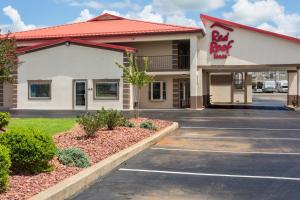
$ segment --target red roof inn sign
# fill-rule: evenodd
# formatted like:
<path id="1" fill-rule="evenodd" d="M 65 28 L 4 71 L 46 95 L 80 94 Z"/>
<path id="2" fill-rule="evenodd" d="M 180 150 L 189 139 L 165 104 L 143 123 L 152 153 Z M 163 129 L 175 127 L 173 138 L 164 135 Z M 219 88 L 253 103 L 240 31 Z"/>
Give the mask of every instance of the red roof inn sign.
<path id="1" fill-rule="evenodd" d="M 219 23 L 215 23 L 209 28 L 219 27 L 227 31 L 228 31 L 226 35 L 222 35 L 218 30 L 213 30 L 212 33 L 212 40 L 210 44 L 210 54 L 212 54 L 215 60 L 216 59 L 226 59 L 230 54 L 230 50 L 232 47 L 233 42 L 234 44 L 234 40 L 231 40 L 229 39 L 230 35 L 230 31 L 231 32 L 235 31 L 231 28 Z"/>

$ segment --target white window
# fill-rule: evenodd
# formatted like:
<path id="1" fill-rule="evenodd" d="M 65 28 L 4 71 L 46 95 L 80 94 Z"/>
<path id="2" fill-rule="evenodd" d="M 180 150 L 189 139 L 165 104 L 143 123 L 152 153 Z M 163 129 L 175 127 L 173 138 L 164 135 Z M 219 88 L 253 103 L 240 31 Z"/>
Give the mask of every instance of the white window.
<path id="1" fill-rule="evenodd" d="M 38 80 L 40 81 L 28 81 L 28 86 L 29 92 L 28 91 L 29 96 L 29 99 L 51 99 L 51 81 L 42 81 Z"/>
<path id="2" fill-rule="evenodd" d="M 149 99 L 153 101 L 161 101 L 166 100 L 166 82 L 160 81 L 155 81 L 149 84 Z"/>
<path id="3" fill-rule="evenodd" d="M 118 99 L 119 97 L 119 81 L 117 80 L 95 80 L 94 83 L 94 98 L 97 99 Z"/>

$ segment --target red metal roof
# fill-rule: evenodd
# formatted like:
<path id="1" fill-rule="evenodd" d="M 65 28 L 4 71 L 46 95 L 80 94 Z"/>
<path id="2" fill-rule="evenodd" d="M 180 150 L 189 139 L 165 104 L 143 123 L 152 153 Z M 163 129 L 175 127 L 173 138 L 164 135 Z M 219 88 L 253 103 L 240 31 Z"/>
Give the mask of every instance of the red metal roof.
<path id="1" fill-rule="evenodd" d="M 228 26 L 245 29 L 248 30 L 263 34 L 279 38 L 294 42 L 299 43 L 300 43 L 300 39 L 298 38 L 285 35 L 276 33 L 274 32 L 264 30 L 252 27 L 237 23 L 221 19 L 206 15 L 202 14 L 201 13 L 200 18 L 205 25 L 206 21 L 210 21 L 220 23 Z"/>
<path id="2" fill-rule="evenodd" d="M 57 45 L 62 44 L 67 42 L 87 46 L 102 48 L 117 51 L 125 51 L 134 52 L 137 50 L 134 48 L 116 45 L 99 43 L 91 42 L 83 40 L 71 38 L 63 38 L 61 39 L 51 40 L 51 41 L 36 45 L 22 48 L 18 49 L 18 53 L 21 54 L 39 50 L 51 47 Z"/>
<path id="3" fill-rule="evenodd" d="M 147 22 L 138 20 L 128 19 L 112 15 L 107 13 L 85 22 L 83 22 L 63 25 L 20 32 L 12 33 L 12 36 L 15 36 L 17 40 L 49 39 L 55 38 L 72 37 L 91 37 L 96 36 L 100 37 L 115 36 L 122 36 L 155 34 L 170 33 L 185 33 L 198 32 L 203 33 L 203 29 L 192 27 L 187 27 L 164 24 L 159 23 Z"/>

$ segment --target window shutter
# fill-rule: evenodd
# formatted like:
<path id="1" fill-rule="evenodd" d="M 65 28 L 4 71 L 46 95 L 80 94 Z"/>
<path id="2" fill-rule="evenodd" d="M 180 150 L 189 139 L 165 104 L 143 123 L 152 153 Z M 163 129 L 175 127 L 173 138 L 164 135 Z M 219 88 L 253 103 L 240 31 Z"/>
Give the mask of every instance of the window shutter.
<path id="1" fill-rule="evenodd" d="M 166 100 L 166 82 L 163 82 L 163 100 Z"/>
<path id="2" fill-rule="evenodd" d="M 150 101 L 151 99 L 151 83 L 147 84 L 149 85 L 148 90 L 148 97 Z"/>

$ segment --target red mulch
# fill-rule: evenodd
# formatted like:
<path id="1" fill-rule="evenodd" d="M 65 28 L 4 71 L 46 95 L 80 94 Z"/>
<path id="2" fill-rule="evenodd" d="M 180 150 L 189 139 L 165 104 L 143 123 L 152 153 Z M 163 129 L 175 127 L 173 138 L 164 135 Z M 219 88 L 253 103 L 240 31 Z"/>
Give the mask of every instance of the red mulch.
<path id="1" fill-rule="evenodd" d="M 140 123 L 147 120 L 146 118 L 140 118 L 130 120 L 136 124 L 136 128 L 119 127 L 112 131 L 106 130 L 101 130 L 94 138 L 87 138 L 81 127 L 77 126 L 69 132 L 61 135 L 56 135 L 54 138 L 57 148 L 76 147 L 82 148 L 90 157 L 91 163 L 92 165 L 144 139 L 154 134 L 157 131 L 138 128 Z M 22 200 L 27 199 L 44 190 L 77 173 L 81 171 L 81 168 L 71 167 L 67 167 L 59 163 L 56 158 L 52 162 L 55 168 L 51 173 L 43 173 L 35 175 L 10 175 L 10 186 L 9 191 L 0 195 L 0 200 Z M 159 120 L 151 120 L 155 126 L 159 130 L 168 126 L 171 125 L 171 122 Z"/>

